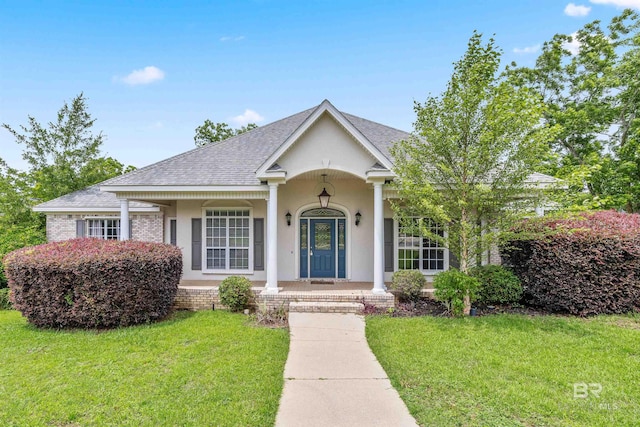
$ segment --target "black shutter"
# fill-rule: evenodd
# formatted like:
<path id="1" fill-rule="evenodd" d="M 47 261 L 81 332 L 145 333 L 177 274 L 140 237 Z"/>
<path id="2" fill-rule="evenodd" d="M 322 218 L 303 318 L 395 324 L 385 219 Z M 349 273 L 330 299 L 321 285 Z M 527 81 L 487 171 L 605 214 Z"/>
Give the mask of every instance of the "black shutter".
<path id="1" fill-rule="evenodd" d="M 192 234 L 191 238 L 192 242 L 191 267 L 192 270 L 202 270 L 202 218 L 192 218 L 191 223 L 192 227 Z"/>
<path id="2" fill-rule="evenodd" d="M 254 218 L 254 270 L 258 270 L 260 271 L 264 270 L 264 218 Z"/>
<path id="3" fill-rule="evenodd" d="M 393 218 L 384 218 L 384 260 L 385 272 L 394 272 L 394 247 L 393 224 Z"/>
<path id="4" fill-rule="evenodd" d="M 170 222 L 170 244 L 176 246 L 177 244 L 177 220 L 175 219 L 170 219 L 169 224 Z"/>
<path id="5" fill-rule="evenodd" d="M 85 220 L 76 220 L 76 237 L 82 238 L 80 237 L 85 237 Z"/>
<path id="6" fill-rule="evenodd" d="M 129 222 L 129 239 L 132 240 L 133 240 L 133 232 L 132 234 L 133 228 L 133 220 L 130 219 Z"/>

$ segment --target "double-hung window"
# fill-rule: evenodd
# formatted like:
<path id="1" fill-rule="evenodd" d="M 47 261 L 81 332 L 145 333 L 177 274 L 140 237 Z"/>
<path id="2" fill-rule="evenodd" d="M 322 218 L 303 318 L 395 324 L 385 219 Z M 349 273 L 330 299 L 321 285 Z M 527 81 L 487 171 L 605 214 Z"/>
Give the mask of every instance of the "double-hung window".
<path id="1" fill-rule="evenodd" d="M 250 211 L 243 209 L 208 209 L 205 211 L 206 265 L 208 270 L 248 270 L 250 263 Z"/>
<path id="2" fill-rule="evenodd" d="M 120 219 L 87 219 L 87 237 L 99 238 L 107 240 L 119 240 L 120 236 Z"/>
<path id="3" fill-rule="evenodd" d="M 400 270 L 420 270 L 426 273 L 443 271 L 448 268 L 448 251 L 436 240 L 421 235 L 420 231 L 421 227 L 427 227 L 431 233 L 441 237 L 445 237 L 445 231 L 443 227 L 436 223 L 428 219 L 411 218 L 409 223 L 399 223 L 398 228 L 398 266 Z"/>

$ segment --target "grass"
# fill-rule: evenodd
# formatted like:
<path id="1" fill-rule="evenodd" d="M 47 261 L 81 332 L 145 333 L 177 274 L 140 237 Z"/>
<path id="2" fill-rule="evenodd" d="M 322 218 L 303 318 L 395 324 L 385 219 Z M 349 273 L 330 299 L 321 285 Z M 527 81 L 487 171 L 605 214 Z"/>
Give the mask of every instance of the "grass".
<path id="1" fill-rule="evenodd" d="M 614 316 L 585 319 L 549 316 L 529 317 L 514 315 L 502 315 L 476 318 L 457 319 L 428 317 L 414 318 L 392 318 L 384 316 L 367 317 L 367 338 L 372 349 L 412 414 L 420 425 L 461 426 L 637 426 L 640 419 L 640 316 Z M 587 398 L 574 397 L 574 383 L 600 384 L 602 388 L 598 398 L 591 392 Z"/>
<path id="2" fill-rule="evenodd" d="M 288 350 L 289 337 L 287 330 L 258 328 L 247 324 L 245 315 L 216 311 L 191 313 L 178 311 L 171 320 L 155 324 L 108 331 L 69 331 L 39 330 L 27 324 L 16 311 L 0 311 L 0 426 L 91 426 L 96 425 L 132 426 L 273 425 L 283 384 L 283 372 Z"/>

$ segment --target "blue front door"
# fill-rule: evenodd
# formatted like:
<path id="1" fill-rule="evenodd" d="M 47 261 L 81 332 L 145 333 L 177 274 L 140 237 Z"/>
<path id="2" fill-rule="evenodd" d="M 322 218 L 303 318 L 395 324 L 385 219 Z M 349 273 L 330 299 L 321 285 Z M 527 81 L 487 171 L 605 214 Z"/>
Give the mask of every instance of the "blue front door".
<path id="1" fill-rule="evenodd" d="M 310 255 L 309 259 L 310 263 L 310 276 L 320 278 L 332 278 L 336 277 L 336 253 L 335 230 L 335 219 L 310 219 Z"/>

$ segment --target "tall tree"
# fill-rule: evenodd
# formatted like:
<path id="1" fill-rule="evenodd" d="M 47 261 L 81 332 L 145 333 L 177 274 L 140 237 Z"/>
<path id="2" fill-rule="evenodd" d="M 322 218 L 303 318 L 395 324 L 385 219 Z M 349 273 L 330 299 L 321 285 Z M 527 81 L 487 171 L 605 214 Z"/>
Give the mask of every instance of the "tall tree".
<path id="1" fill-rule="evenodd" d="M 549 125 L 558 125 L 561 130 L 554 139 L 548 142 L 553 154 L 546 163 L 546 172 L 562 179 L 569 191 L 558 193 L 564 196 L 561 202 L 568 206 L 587 208 L 621 208 L 629 205 L 629 195 L 632 167 L 622 159 L 631 152 L 624 148 L 629 136 L 633 134 L 632 124 L 638 109 L 639 66 L 638 55 L 640 44 L 638 33 L 638 15 L 630 10 L 625 10 L 604 29 L 598 20 L 587 24 L 582 29 L 571 35 L 558 34 L 545 43 L 534 67 L 514 67 L 508 72 L 513 83 L 536 90 L 542 97 L 547 107 L 544 119 Z"/>
<path id="2" fill-rule="evenodd" d="M 194 139 L 196 147 L 201 147 L 208 144 L 215 143 L 246 132 L 258 127 L 255 123 L 250 123 L 245 126 L 235 129 L 230 128 L 228 124 L 223 122 L 217 122 L 215 123 L 210 120 L 206 119 L 203 125 L 196 127 Z"/>
<path id="3" fill-rule="evenodd" d="M 460 264 L 460 270 L 466 273 L 474 264 L 480 251 L 487 249 L 495 242 L 499 231 L 512 221 L 519 211 L 518 207 L 537 196 L 527 183 L 527 178 L 545 155 L 546 141 L 553 137 L 554 129 L 540 123 L 545 109 L 538 96 L 528 88 L 515 88 L 509 81 L 498 76 L 501 52 L 492 39 L 483 45 L 482 35 L 475 32 L 468 42 L 468 48 L 462 59 L 454 64 L 453 74 L 444 93 L 436 97 L 431 96 L 423 103 L 415 103 L 416 120 L 412 137 L 395 145 L 392 150 L 395 161 L 400 201 L 393 205 L 399 220 L 406 224 L 411 223 L 410 218 L 424 217 L 446 226 L 446 236 L 442 237 L 432 232 L 428 224 L 419 222 L 423 236 L 440 242 L 456 256 Z M 470 302 L 468 294 L 465 299 L 465 314 L 469 314 Z"/>
<path id="4" fill-rule="evenodd" d="M 33 116 L 28 116 L 28 126 L 20 125 L 18 131 L 8 124 L 1 125 L 12 134 L 18 143 L 24 146 L 22 156 L 29 166 L 29 170 L 22 174 L 23 187 L 21 191 L 25 205 L 30 207 L 38 203 L 44 202 L 121 174 L 131 169 L 112 158 L 102 156 L 100 150 L 104 140 L 102 132 L 95 134 L 91 131 L 95 121 L 87 110 L 86 99 L 82 93 L 59 109 L 55 121 L 43 126 Z"/>

